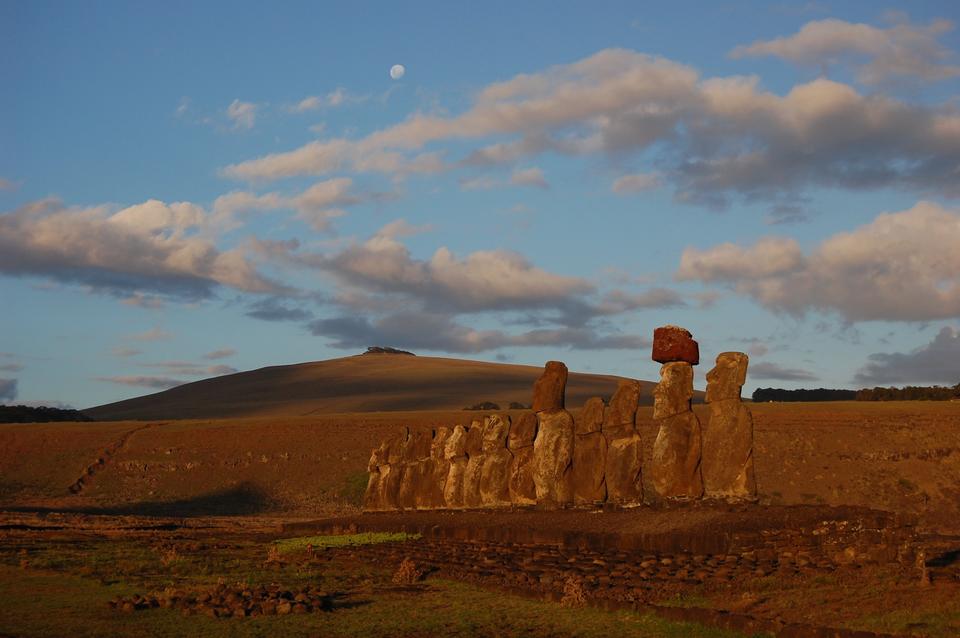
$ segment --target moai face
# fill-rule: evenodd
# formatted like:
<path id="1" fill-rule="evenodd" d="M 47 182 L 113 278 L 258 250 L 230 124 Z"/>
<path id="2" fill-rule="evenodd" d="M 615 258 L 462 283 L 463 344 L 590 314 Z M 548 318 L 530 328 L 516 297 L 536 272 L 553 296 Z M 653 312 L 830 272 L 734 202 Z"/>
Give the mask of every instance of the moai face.
<path id="1" fill-rule="evenodd" d="M 690 410 L 690 404 L 693 394 L 693 369 L 690 364 L 683 362 L 673 362 L 662 365 L 661 370 L 661 381 L 654 389 L 654 419 L 664 419 Z"/>
<path id="2" fill-rule="evenodd" d="M 729 399 L 740 399 L 742 386 L 745 382 L 749 358 L 745 353 L 737 352 L 725 352 L 717 356 L 715 367 L 706 374 L 707 386 L 705 398 L 707 402 L 714 402 Z"/>

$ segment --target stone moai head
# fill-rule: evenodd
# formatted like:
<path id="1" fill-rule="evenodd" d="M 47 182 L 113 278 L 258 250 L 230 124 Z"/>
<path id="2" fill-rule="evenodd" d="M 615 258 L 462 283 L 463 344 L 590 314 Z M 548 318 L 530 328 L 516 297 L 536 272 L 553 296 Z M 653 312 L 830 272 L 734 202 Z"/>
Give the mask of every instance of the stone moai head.
<path id="1" fill-rule="evenodd" d="M 564 409 L 565 405 L 565 387 L 567 382 L 568 370 L 565 364 L 559 361 L 548 361 L 545 366 L 543 374 L 537 380 L 534 385 L 532 407 L 533 412 L 537 412 Z"/>
<path id="2" fill-rule="evenodd" d="M 446 440 L 444 448 L 444 459 L 451 460 L 460 457 L 466 456 L 466 444 L 467 432 L 464 426 L 458 424 L 453 429 Z"/>
<path id="3" fill-rule="evenodd" d="M 742 387 L 746 379 L 749 357 L 743 352 L 725 352 L 717 355 L 715 367 L 708 372 L 706 376 L 707 384 L 705 401 L 712 402 L 728 399 L 740 399 Z"/>
<path id="4" fill-rule="evenodd" d="M 503 417 L 500 415 L 491 415 L 484 418 L 482 442 L 482 448 L 484 452 L 490 452 L 507 447 L 507 439 L 510 426 L 510 422 L 509 417 Z"/>
<path id="5" fill-rule="evenodd" d="M 690 411 L 690 405 L 693 395 L 693 367 L 687 362 L 672 362 L 663 365 L 660 372 L 661 380 L 654 389 L 654 419 L 662 419 L 682 413 Z"/>
<path id="6" fill-rule="evenodd" d="M 444 459 L 446 443 L 450 435 L 450 428 L 443 426 L 434 431 L 430 451 L 430 457 L 436 460 L 440 460 Z"/>

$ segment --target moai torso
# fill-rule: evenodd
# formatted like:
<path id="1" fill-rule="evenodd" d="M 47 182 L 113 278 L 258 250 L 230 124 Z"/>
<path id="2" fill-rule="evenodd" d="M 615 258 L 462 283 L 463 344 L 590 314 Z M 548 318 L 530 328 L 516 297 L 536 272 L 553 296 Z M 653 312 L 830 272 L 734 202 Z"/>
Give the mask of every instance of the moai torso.
<path id="1" fill-rule="evenodd" d="M 707 375 L 706 401 L 710 404 L 710 419 L 703 431 L 703 447 L 702 470 L 705 496 L 738 500 L 752 499 L 756 497 L 756 484 L 753 455 L 753 425 L 751 412 L 741 401 L 741 387 L 745 383 L 749 359 L 745 353 L 727 352 L 718 355 L 715 366 Z"/>

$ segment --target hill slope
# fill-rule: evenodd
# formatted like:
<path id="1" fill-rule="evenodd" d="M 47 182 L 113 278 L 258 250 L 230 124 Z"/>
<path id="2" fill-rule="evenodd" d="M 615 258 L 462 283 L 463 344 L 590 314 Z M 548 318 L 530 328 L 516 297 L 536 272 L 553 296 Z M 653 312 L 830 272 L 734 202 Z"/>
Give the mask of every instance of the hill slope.
<path id="1" fill-rule="evenodd" d="M 298 416 L 328 413 L 428 410 L 457 410 L 485 401 L 493 401 L 505 409 L 510 402 L 531 403 L 533 383 L 543 370 L 539 367 L 442 358 L 384 354 L 365 354 L 332 360 L 263 368 L 186 384 L 162 392 L 87 409 L 82 412 L 97 420 L 136 420 Z M 567 389 L 567 405 L 576 408 L 593 395 L 609 398 L 621 377 L 617 376 L 570 373 Z M 641 403 L 652 404 L 652 382 L 642 382 Z"/>

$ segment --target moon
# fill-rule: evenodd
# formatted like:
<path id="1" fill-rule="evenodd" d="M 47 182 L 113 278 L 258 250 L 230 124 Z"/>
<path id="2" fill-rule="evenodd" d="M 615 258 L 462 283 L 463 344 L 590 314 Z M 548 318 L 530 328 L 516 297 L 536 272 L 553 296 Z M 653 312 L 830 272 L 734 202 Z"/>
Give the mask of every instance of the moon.
<path id="1" fill-rule="evenodd" d="M 399 80 L 404 76 L 405 72 L 405 67 L 400 64 L 396 64 L 391 67 L 389 72 L 390 76 L 393 80 Z"/>

